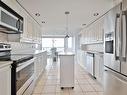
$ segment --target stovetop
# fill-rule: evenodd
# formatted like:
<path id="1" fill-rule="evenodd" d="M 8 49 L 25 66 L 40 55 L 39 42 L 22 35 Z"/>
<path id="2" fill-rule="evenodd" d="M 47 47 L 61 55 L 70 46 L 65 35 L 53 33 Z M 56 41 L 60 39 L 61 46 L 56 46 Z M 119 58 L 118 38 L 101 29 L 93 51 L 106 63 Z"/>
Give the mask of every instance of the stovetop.
<path id="1" fill-rule="evenodd" d="M 27 60 L 29 60 L 33 58 L 33 55 L 27 54 L 12 54 L 10 55 L 1 57 L 0 60 L 1 61 L 13 61 L 13 63 L 21 63 Z"/>

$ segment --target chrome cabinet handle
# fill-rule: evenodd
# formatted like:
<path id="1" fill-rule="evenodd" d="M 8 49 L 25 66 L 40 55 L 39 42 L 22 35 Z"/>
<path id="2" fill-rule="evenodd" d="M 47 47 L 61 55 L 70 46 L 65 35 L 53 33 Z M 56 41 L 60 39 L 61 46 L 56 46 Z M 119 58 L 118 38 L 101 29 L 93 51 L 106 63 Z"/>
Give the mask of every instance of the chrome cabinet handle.
<path id="1" fill-rule="evenodd" d="M 116 14 L 115 23 L 115 54 L 114 54 L 115 56 L 115 60 L 119 60 L 120 58 L 120 56 L 119 57 L 117 54 L 117 47 L 116 49 L 117 42 L 119 44 L 116 39 L 118 39 L 117 36 L 117 29 L 118 25 L 117 27 L 118 18 L 120 18 L 120 14 Z M 119 46 L 119 55 L 120 55 L 120 45 Z"/>

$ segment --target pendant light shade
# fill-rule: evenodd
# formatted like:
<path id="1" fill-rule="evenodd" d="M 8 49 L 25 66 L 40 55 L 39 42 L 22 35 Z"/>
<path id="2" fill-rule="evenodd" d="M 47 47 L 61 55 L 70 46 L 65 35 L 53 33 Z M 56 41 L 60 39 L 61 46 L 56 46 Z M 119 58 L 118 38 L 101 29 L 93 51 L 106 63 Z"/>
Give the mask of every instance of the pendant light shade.
<path id="1" fill-rule="evenodd" d="M 65 38 L 69 38 L 69 34 L 68 27 L 68 15 L 71 13 L 68 11 L 65 12 L 66 18 L 66 34 Z"/>

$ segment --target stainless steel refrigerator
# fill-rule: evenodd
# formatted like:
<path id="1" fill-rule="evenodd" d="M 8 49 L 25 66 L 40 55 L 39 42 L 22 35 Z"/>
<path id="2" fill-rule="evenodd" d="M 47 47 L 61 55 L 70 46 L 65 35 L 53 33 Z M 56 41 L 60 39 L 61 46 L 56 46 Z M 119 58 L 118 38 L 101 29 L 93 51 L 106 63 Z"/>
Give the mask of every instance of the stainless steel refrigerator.
<path id="1" fill-rule="evenodd" d="M 104 49 L 105 47 L 104 56 L 104 64 L 105 68 L 104 75 L 104 95 L 127 95 L 127 0 L 123 0 L 123 2 L 115 7 L 109 11 L 105 17 L 104 24 Z"/>

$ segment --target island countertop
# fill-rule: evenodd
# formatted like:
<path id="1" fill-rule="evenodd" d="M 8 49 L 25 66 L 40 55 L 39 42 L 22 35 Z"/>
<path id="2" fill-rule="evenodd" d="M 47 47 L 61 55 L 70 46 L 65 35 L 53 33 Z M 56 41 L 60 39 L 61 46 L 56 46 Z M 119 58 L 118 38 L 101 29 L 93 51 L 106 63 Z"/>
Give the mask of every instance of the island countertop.
<path id="1" fill-rule="evenodd" d="M 62 52 L 57 55 L 61 56 L 72 56 L 76 55 L 72 52 Z"/>

